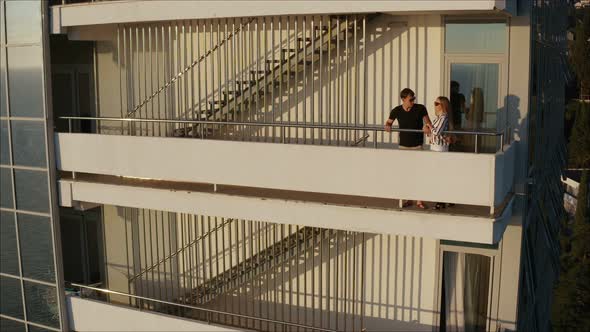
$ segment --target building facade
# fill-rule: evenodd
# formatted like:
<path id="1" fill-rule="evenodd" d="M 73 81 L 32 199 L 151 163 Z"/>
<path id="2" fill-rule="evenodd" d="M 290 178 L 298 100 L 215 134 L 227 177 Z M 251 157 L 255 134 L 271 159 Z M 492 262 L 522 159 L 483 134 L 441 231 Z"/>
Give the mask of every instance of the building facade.
<path id="1" fill-rule="evenodd" d="M 354 3 L 282 1 L 266 2 L 226 1 L 1 1 L 1 154 L 2 297 L 0 313 L 2 331 L 209 330 L 416 331 L 547 331 L 550 327 L 551 290 L 559 270 L 558 228 L 563 211 L 561 173 L 565 161 L 563 131 L 566 1 L 367 1 Z M 399 150 L 399 127 L 387 132 L 383 127 L 403 88 L 411 88 L 434 120 L 434 101 L 441 95 L 451 99 L 451 152 Z M 402 203 L 424 200 L 429 210 Z M 446 203 L 445 209 L 430 209 L 436 202 Z"/>

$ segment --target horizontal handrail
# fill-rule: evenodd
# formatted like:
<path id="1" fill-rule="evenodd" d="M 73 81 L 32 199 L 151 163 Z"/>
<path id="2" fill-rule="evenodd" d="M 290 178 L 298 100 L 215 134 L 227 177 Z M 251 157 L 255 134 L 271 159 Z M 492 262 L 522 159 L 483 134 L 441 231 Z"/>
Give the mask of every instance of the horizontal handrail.
<path id="1" fill-rule="evenodd" d="M 161 300 L 141 296 L 95 287 L 74 283 L 70 283 L 71 286 L 83 289 L 88 289 L 106 294 L 110 294 L 124 296 L 135 299 L 154 302 L 169 305 L 200 311 L 207 313 L 207 322 L 211 323 L 210 314 L 218 314 L 259 321 L 264 322 L 305 329 L 308 329 L 316 331 L 337 332 L 334 330 L 299 324 L 282 321 L 247 315 L 239 314 L 217 310 L 204 308 Z M 82 297 L 81 292 L 80 295 Z"/>
<path id="2" fill-rule="evenodd" d="M 63 116 L 58 119 L 65 120 L 80 120 L 103 121 L 135 122 L 154 123 L 189 124 L 231 125 L 244 126 L 271 127 L 315 129 L 352 130 L 386 132 L 385 128 L 381 126 L 362 126 L 340 125 L 321 125 L 302 123 L 291 123 L 277 122 L 273 123 L 261 122 L 225 121 L 203 120 L 181 120 L 159 119 L 118 118 L 116 117 L 90 117 L 68 116 Z M 492 131 L 465 131 L 450 130 L 442 132 L 445 134 L 468 135 L 495 136 L 501 136 L 505 133 Z M 391 132 L 408 132 L 423 133 L 423 131 L 418 129 L 404 129 L 396 127 L 391 127 Z"/>

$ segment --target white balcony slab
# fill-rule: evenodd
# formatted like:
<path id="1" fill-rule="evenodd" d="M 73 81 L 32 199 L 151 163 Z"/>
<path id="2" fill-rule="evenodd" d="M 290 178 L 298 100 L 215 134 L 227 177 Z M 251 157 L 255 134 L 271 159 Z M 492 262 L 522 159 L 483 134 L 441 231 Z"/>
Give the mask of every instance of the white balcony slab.
<path id="1" fill-rule="evenodd" d="M 504 209 L 502 214 L 496 217 L 486 216 L 482 217 L 424 212 L 402 211 L 393 208 L 389 209 L 327 204 L 315 202 L 243 196 L 209 192 L 194 191 L 183 189 L 165 189 L 107 183 L 65 180 L 59 180 L 60 191 L 69 192 L 69 195 L 62 195 L 60 205 L 65 206 L 74 205 L 78 202 L 84 202 L 194 214 L 289 224 L 382 234 L 407 235 L 440 239 L 490 244 L 499 242 L 512 211 L 511 203 Z"/>
<path id="2" fill-rule="evenodd" d="M 66 303 L 68 312 L 69 326 L 72 331 L 208 331 L 242 331 L 240 330 L 193 320 L 184 319 L 152 312 L 139 310 L 88 299 L 83 299 L 76 296 L 66 296 Z"/>
<path id="3" fill-rule="evenodd" d="M 139 0 L 135 1 L 110 1 L 90 2 L 71 5 L 64 5 L 52 6 L 51 10 L 52 26 L 51 33 L 62 33 L 69 27 L 124 23 L 148 22 L 174 20 L 285 15 L 306 15 L 368 13 L 382 12 L 394 14 L 452 12 L 490 12 L 505 11 L 513 13 L 516 0 L 424 0 L 420 1 L 406 0 L 378 1 L 340 1 L 337 5 L 332 1 L 321 0 L 317 1 L 292 0 L 270 1 L 247 1 L 243 0 L 231 1 L 202 1 L 164 0 Z"/>
<path id="4" fill-rule="evenodd" d="M 59 170 L 96 174 L 192 183 L 202 183 L 318 193 L 384 198 L 449 202 L 490 207 L 498 206 L 512 189 L 514 162 L 514 146 L 508 146 L 504 152 L 495 154 L 441 153 L 426 151 L 408 151 L 347 147 L 318 146 L 172 138 L 58 133 L 56 137 L 57 166 Z"/>

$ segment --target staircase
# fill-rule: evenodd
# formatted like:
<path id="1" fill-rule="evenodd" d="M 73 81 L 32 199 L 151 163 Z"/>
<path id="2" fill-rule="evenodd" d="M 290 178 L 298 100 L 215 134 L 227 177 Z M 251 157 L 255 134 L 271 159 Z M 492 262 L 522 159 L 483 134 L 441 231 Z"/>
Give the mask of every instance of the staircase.
<path id="1" fill-rule="evenodd" d="M 238 113 L 247 109 L 252 104 L 274 89 L 280 87 L 284 81 L 295 77 L 299 73 L 303 71 L 305 67 L 319 62 L 320 58 L 337 47 L 337 38 L 340 38 L 340 43 L 345 42 L 345 31 L 349 30 L 348 37 L 354 36 L 354 29 L 360 30 L 362 26 L 353 20 L 346 24 L 331 24 L 327 26 L 315 26 L 311 37 L 297 37 L 297 48 L 281 48 L 278 52 L 280 59 L 266 59 L 264 65 L 264 70 L 249 70 L 250 80 L 238 80 L 229 82 L 222 92 L 222 100 L 215 99 L 207 101 L 205 114 L 196 114 L 195 107 L 186 114 L 186 118 L 199 118 L 203 120 L 222 121 L 236 121 Z M 173 136 L 180 137 L 188 136 L 197 137 L 214 135 L 222 127 L 209 125 L 204 126 L 198 124 L 183 126 L 173 131 Z M 362 17 L 355 20 L 362 21 Z"/>
<path id="2" fill-rule="evenodd" d="M 221 294 L 232 290 L 252 280 L 258 276 L 284 263 L 288 258 L 299 255 L 307 250 L 312 249 L 328 234 L 328 230 L 322 229 L 315 229 L 311 227 L 305 227 L 296 232 L 275 243 L 244 261 L 238 263 L 232 267 L 205 282 L 184 295 L 184 297 L 179 298 L 178 302 L 186 304 L 201 305 L 211 301 Z"/>

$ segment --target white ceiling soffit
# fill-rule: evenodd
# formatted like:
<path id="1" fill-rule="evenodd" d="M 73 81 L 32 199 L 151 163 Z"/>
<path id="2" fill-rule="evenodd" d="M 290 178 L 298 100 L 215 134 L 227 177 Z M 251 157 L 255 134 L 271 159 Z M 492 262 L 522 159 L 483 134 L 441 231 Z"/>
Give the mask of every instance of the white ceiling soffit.
<path id="1" fill-rule="evenodd" d="M 72 26 L 98 25 L 103 24 L 194 19 L 263 16 L 317 14 L 339 14 L 384 12 L 382 13 L 435 12 L 478 11 L 506 11 L 515 0 L 419 0 L 383 0 L 379 1 L 365 0 L 346 1 L 326 0 L 309 1 L 303 0 L 260 0 L 256 1 L 242 0 L 214 1 L 196 0 L 192 1 L 178 0 L 132 0 L 128 1 L 110 1 L 92 2 L 61 6 L 51 6 L 52 33 L 63 33 L 66 28 Z"/>

